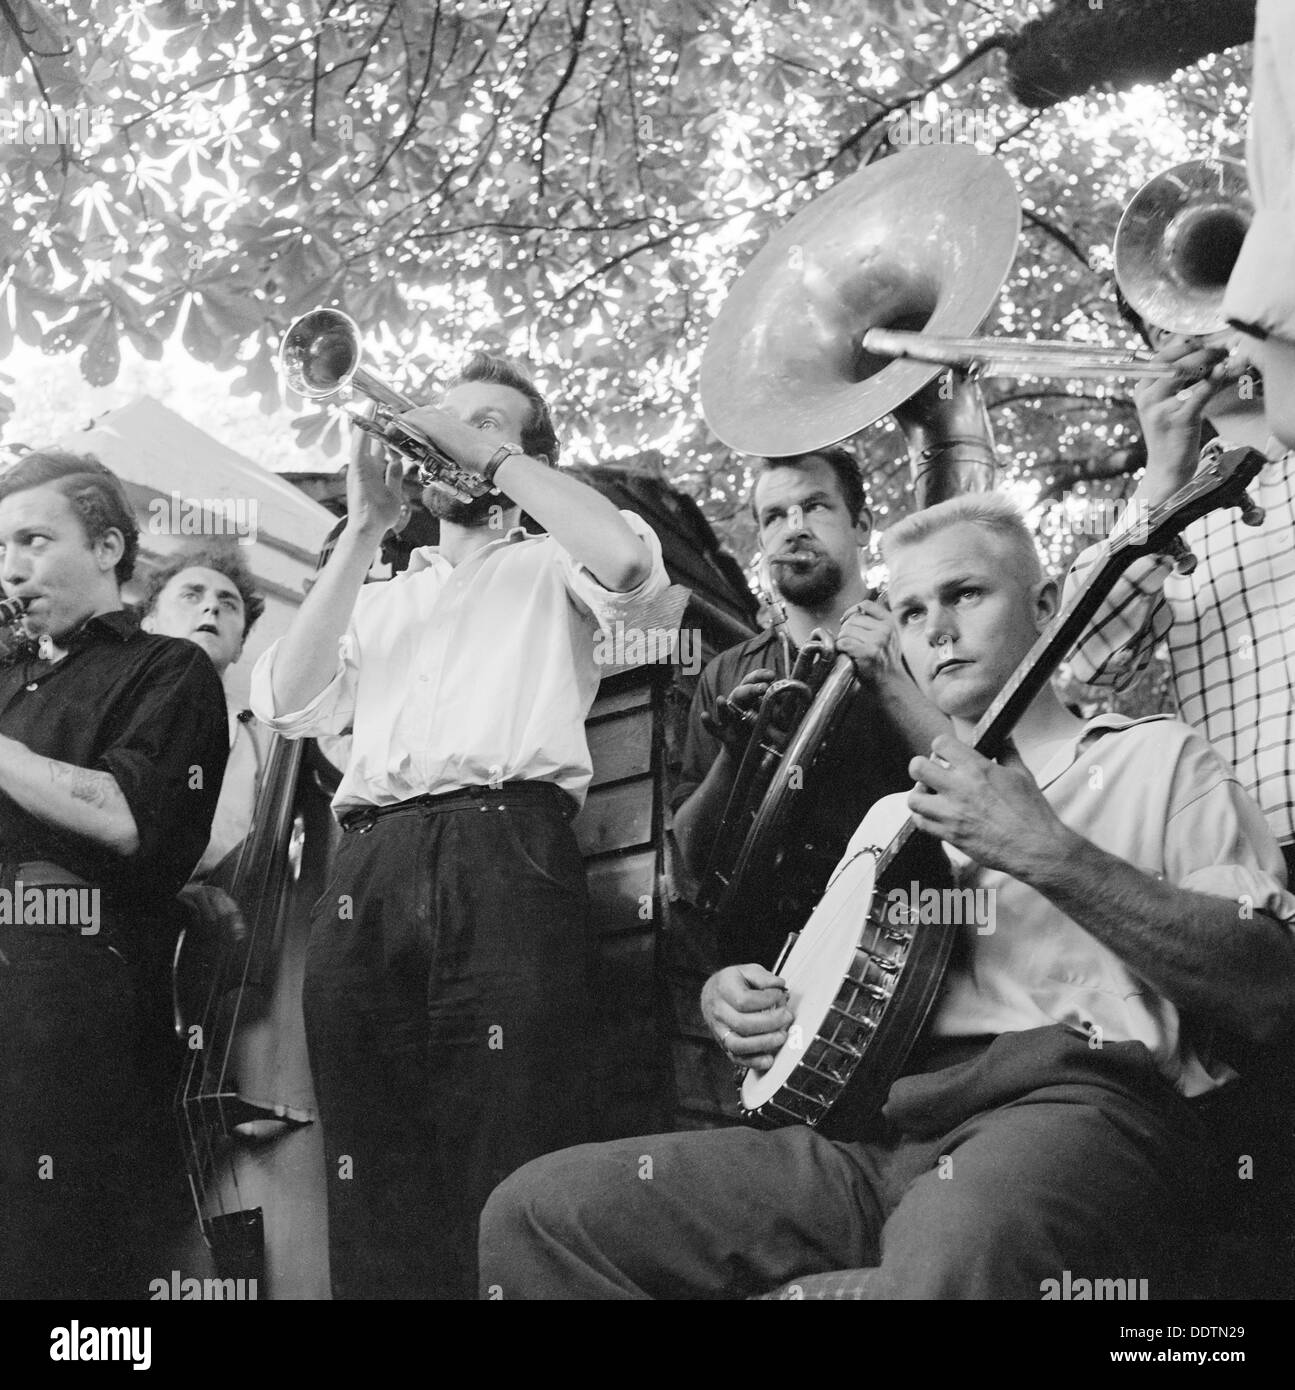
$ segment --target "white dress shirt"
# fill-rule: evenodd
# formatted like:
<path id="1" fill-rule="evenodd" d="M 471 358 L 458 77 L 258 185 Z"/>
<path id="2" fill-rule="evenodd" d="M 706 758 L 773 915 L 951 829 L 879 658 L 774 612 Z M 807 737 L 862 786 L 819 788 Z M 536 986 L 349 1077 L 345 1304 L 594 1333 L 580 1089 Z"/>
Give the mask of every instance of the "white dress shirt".
<path id="1" fill-rule="evenodd" d="M 1263 815 L 1213 748 L 1183 723 L 1159 715 L 1138 721 L 1107 713 L 1089 721 L 1075 742 L 1058 750 L 1036 781 L 1061 822 L 1094 844 L 1148 874 L 1186 890 L 1238 901 L 1238 919 L 1264 912 L 1293 927 L 1295 897 L 1283 890 L 1285 867 Z M 938 1036 L 982 1035 L 1060 1024 L 1089 1037 L 1092 1046 L 1121 1041 L 1144 1042 L 1162 1074 L 1186 1096 L 1202 1095 L 1237 1074 L 1214 1055 L 1212 1030 L 1199 1019 L 1183 1015 L 1120 958 L 1035 890 L 1000 871 L 985 869 L 949 847 L 961 886 L 989 893 L 991 929 L 960 927 L 967 950 L 951 971 L 932 1028 Z"/>
<path id="2" fill-rule="evenodd" d="M 251 728 L 238 717 L 239 712 L 231 708 L 229 712 L 230 734 L 230 752 L 213 821 L 208 845 L 192 876 L 195 880 L 205 878 L 236 848 L 244 841 L 252 825 L 261 771 L 261 755 Z"/>
<path id="3" fill-rule="evenodd" d="M 658 540 L 651 528 L 633 512 L 620 513 L 650 549 L 651 571 L 638 587 L 622 594 L 604 588 L 550 536 L 530 537 L 518 529 L 453 566 L 431 546 L 415 551 L 408 570 L 391 581 L 363 587 L 339 646 L 337 670 L 328 685 L 302 709 L 285 712 L 274 705 L 272 676 L 281 645 L 275 642 L 257 661 L 251 681 L 251 709 L 271 728 L 290 737 L 353 733 L 350 759 L 332 806 L 337 812 L 363 805 L 388 805 L 422 795 L 517 781 L 552 781 L 582 803 L 592 769 L 583 725 L 603 672 L 595 660 L 595 638 L 618 622 L 633 624 L 637 610 L 669 587 Z"/>

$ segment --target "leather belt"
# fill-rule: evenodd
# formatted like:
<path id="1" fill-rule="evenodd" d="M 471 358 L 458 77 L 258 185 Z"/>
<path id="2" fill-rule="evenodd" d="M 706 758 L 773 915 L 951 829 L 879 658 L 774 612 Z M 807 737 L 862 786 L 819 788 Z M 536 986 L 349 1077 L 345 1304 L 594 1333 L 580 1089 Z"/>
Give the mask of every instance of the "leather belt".
<path id="1" fill-rule="evenodd" d="M 558 810 L 567 821 L 571 821 L 580 809 L 576 799 L 553 782 L 507 782 L 496 788 L 486 786 L 465 788 L 445 793 L 424 795 L 388 805 L 359 807 L 343 812 L 338 819 L 344 832 L 367 833 L 381 819 L 413 812 L 440 813 L 476 810 L 483 812 L 505 810 L 511 807 L 545 804 Z"/>
<path id="2" fill-rule="evenodd" d="M 94 885 L 80 876 L 51 861 L 0 862 L 0 887 L 18 897 L 18 890 L 47 888 L 52 887 L 95 891 Z M 102 927 L 97 914 L 92 923 L 53 920 L 31 921 L 24 912 L 6 925 L 16 930 L 57 933 L 92 938 L 98 938 Z M 10 916 L 18 913 L 19 904 L 15 902 Z M 106 935 L 100 944 L 110 944 Z"/>
<path id="3" fill-rule="evenodd" d="M 21 880 L 25 886 L 39 887 L 50 886 L 64 886 L 89 888 L 93 886 L 89 881 L 53 862 L 44 860 L 2 865 L 5 879 Z"/>

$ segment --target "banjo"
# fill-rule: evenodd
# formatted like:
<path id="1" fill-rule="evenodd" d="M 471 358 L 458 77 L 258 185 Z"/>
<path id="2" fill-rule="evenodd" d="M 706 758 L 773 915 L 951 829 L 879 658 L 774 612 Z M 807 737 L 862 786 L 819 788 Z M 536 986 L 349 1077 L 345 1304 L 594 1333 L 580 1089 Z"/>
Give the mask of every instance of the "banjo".
<path id="1" fill-rule="evenodd" d="M 844 1137 L 880 1108 L 934 1008 L 958 935 L 955 925 L 933 920 L 910 899 L 905 911 L 888 896 L 891 885 L 952 884 L 952 872 L 940 842 L 918 830 L 907 811 L 907 794 L 900 793 L 876 802 L 856 831 L 805 927 L 791 937 L 775 969 L 786 983 L 795 1020 L 769 1071 L 748 1070 L 740 1088 L 744 1115 L 772 1125 L 807 1124 Z M 1240 506 L 1246 524 L 1260 525 L 1264 515 L 1243 490 L 1266 461 L 1255 449 L 1241 448 L 1219 453 L 1167 502 L 1136 519 L 1131 506 L 1104 545 L 1087 579 L 1016 669 L 977 725 L 971 745 L 987 759 L 1000 755 L 1010 731 L 1077 641 L 1126 566 L 1138 557 L 1169 553 L 1182 561 L 1189 554 L 1178 533 L 1191 522 L 1223 506 Z"/>

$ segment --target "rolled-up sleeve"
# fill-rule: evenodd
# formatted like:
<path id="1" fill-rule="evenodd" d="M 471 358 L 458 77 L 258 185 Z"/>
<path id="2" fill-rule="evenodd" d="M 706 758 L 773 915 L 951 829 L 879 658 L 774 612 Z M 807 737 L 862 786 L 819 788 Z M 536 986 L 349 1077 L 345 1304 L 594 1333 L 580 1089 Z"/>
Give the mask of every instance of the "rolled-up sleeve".
<path id="1" fill-rule="evenodd" d="M 353 623 L 338 640 L 337 664 L 334 675 L 319 693 L 301 709 L 283 712 L 276 708 L 273 691 L 273 678 L 276 662 L 281 659 L 281 639 L 276 640 L 255 662 L 250 683 L 249 704 L 257 718 L 274 731 L 288 738 L 342 735 L 351 731 L 355 712 L 358 671 L 356 630 Z"/>
<path id="2" fill-rule="evenodd" d="M 197 864 L 207 843 L 230 748 L 224 688 L 207 654 L 192 644 L 178 641 L 164 647 L 141 685 L 127 717 L 92 766 L 111 775 L 129 807 L 138 837 L 138 847 L 130 859 L 157 872 L 159 884 L 174 892 Z"/>
<path id="3" fill-rule="evenodd" d="M 1295 896 L 1287 889 L 1285 863 L 1272 832 L 1260 808 L 1236 780 L 1214 747 L 1195 735 L 1185 746 L 1175 771 L 1170 813 L 1165 832 L 1165 866 L 1167 879 L 1183 889 L 1237 901 L 1242 919 L 1263 913 L 1295 933 Z"/>
<path id="4" fill-rule="evenodd" d="M 568 589 L 592 614 L 602 630 L 610 635 L 616 622 L 631 623 L 667 590 L 670 583 L 664 564 L 660 542 L 652 528 L 639 515 L 622 509 L 619 514 L 648 548 L 650 561 L 649 573 L 641 583 L 631 590 L 619 592 L 603 587 L 586 567 L 579 565 L 561 546 L 557 547 L 565 583 Z"/>

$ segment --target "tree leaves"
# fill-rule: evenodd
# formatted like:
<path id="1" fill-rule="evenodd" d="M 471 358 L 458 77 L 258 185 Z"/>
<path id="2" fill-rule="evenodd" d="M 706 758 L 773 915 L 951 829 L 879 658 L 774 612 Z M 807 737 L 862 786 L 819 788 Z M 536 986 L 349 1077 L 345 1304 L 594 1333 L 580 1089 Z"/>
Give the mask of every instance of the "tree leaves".
<path id="1" fill-rule="evenodd" d="M 13 11 L 42 38 L 32 61 L 0 20 L 0 69 L 11 74 L 14 103 L 43 102 L 33 65 L 55 101 L 107 104 L 112 137 L 85 145 L 0 148 L 0 254 L 13 274 L 9 329 L 52 350 L 79 352 L 85 373 L 111 380 L 122 334 L 149 356 L 181 325 L 184 346 L 203 362 L 242 367 L 233 388 L 277 407 L 273 344 L 291 318 L 320 302 L 345 306 L 415 385 L 443 377 L 473 344 L 494 343 L 526 359 L 557 394 L 576 456 L 595 459 L 668 448 L 673 468 L 744 549 L 744 465 L 715 444 L 696 408 L 696 372 L 710 324 L 726 290 L 769 232 L 885 142 L 887 112 L 921 101 L 982 113 L 1041 223 L 1030 227 L 996 319 L 1001 331 L 1120 340 L 1099 255 L 1131 190 L 1163 158 L 1144 121 L 1123 119 L 1108 96 L 1043 113 L 1031 127 L 986 63 L 944 77 L 967 52 L 1040 13 L 1040 0 L 988 6 L 969 0 L 684 0 L 633 8 L 618 0 L 558 5 L 359 0 L 343 5 L 214 0 L 42 7 L 18 0 Z M 1116 486 L 1090 477 L 1093 462 L 1129 445 L 1131 409 L 1117 387 L 1059 399 L 1045 384 L 989 383 L 989 394 L 1007 474 L 1059 498 L 1072 486 Z M 1240 129 L 1244 68 L 1226 56 L 1183 74 L 1166 107 L 1202 153 L 1221 132 Z M 884 423 L 858 441 L 883 516 L 910 506 L 902 446 Z M 302 438 L 338 442 L 336 420 L 316 410 L 299 422 Z"/>

